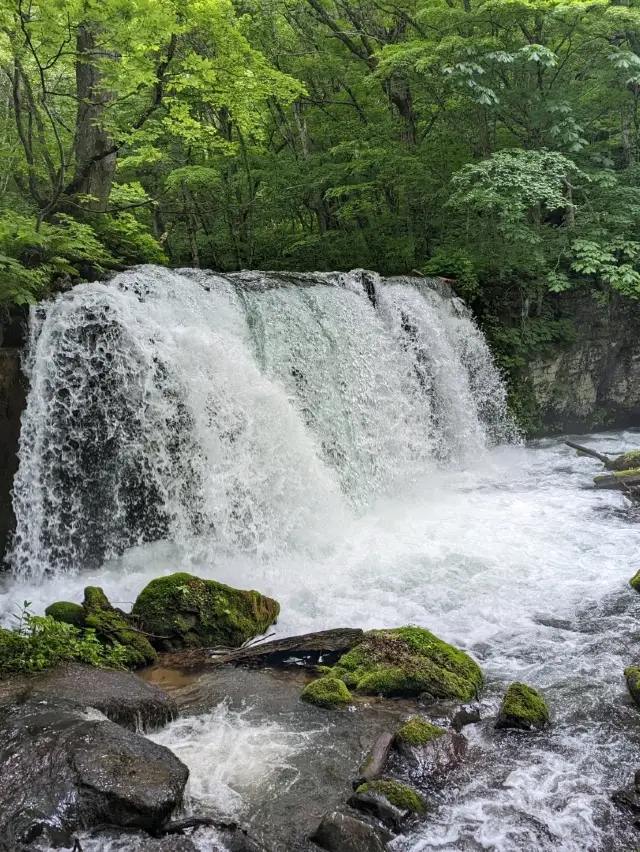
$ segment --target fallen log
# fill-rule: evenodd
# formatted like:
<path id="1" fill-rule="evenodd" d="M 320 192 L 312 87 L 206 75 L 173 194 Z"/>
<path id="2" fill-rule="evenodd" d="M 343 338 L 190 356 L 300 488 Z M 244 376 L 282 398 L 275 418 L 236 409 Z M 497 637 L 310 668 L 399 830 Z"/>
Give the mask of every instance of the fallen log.
<path id="1" fill-rule="evenodd" d="M 627 491 L 640 487 L 640 469 L 598 476 L 594 477 L 594 484 L 597 489 L 601 489 Z"/>
<path id="2" fill-rule="evenodd" d="M 364 634 L 361 629 L 345 628 L 334 629 L 285 638 L 236 650 L 229 653 L 213 655 L 213 650 L 205 648 L 166 653 L 161 655 L 160 665 L 182 669 L 230 664 L 254 667 L 313 667 L 321 664 L 330 666 L 335 664 L 341 656 L 360 642 Z"/>
<path id="3" fill-rule="evenodd" d="M 567 440 L 566 439 L 565 444 L 575 450 L 579 453 L 585 455 L 595 458 L 603 463 L 608 470 L 612 464 L 614 460 L 605 455 L 599 453 L 589 448 L 583 446 L 571 441 Z"/>

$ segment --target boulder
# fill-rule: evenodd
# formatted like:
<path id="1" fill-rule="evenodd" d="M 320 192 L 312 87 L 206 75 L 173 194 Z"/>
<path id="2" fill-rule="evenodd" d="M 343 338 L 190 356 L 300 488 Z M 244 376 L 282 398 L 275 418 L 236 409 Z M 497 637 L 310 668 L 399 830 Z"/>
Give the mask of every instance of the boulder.
<path id="1" fill-rule="evenodd" d="M 549 722 L 549 712 L 546 704 L 538 692 L 534 689 L 524 684 L 515 682 L 509 686 L 504 696 L 499 712 L 495 727 L 499 729 L 510 728 L 528 731 L 535 729 L 541 730 L 546 727 Z"/>
<path id="2" fill-rule="evenodd" d="M 104 714 L 108 719 L 133 731 L 150 731 L 163 726 L 179 716 L 176 701 L 159 687 L 148 683 L 130 672 L 101 669 L 78 663 L 62 665 L 32 677 L 19 679 L 23 686 L 23 700 L 28 699 L 58 703 L 62 701 L 74 704 L 81 708 L 92 707 Z"/>
<path id="3" fill-rule="evenodd" d="M 639 569 L 629 582 L 632 587 L 635 591 L 640 592 L 640 571 Z"/>
<path id="4" fill-rule="evenodd" d="M 632 699 L 637 706 L 640 707 L 640 666 L 630 666 L 625 669 L 624 672 L 629 693 Z"/>
<path id="5" fill-rule="evenodd" d="M 426 813 L 427 807 L 425 801 L 414 789 L 394 780 L 379 780 L 368 782 L 358 787 L 354 794 L 349 798 L 348 803 L 350 807 L 373 816 L 393 832 L 400 832 L 418 817 Z"/>
<path id="6" fill-rule="evenodd" d="M 459 765 L 466 755 L 468 743 L 462 734 L 444 729 L 418 717 L 414 717 L 404 724 L 396 733 L 395 742 L 396 748 L 425 781 L 435 779 L 446 774 Z"/>
<path id="7" fill-rule="evenodd" d="M 325 815 L 320 824 L 310 837 L 310 840 L 328 852 L 385 852 L 384 836 L 379 830 L 368 824 L 338 811 L 334 811 Z"/>
<path id="8" fill-rule="evenodd" d="M 152 580 L 142 591 L 134 603 L 132 614 L 138 621 L 142 629 L 149 633 L 154 646 L 159 650 L 168 651 L 192 647 L 239 647 L 250 638 L 263 633 L 277 620 L 280 607 L 276 601 L 253 590 L 238 590 L 212 580 L 204 580 L 187 573 L 179 573 Z"/>
<path id="9" fill-rule="evenodd" d="M 58 622 L 67 623 L 82 629 L 85 625 L 86 613 L 83 606 L 72 602 L 60 601 L 49 605 L 45 610 L 45 615 L 52 618 Z"/>
<path id="10" fill-rule="evenodd" d="M 157 658 L 157 653 L 146 636 L 135 626 L 130 623 L 127 616 L 121 611 L 112 606 L 101 588 L 97 587 L 86 587 L 84 591 L 83 608 L 85 612 L 85 627 L 94 629 L 98 637 L 104 641 L 118 643 L 127 648 L 126 664 L 132 667 L 140 667 L 155 662 Z"/>
<path id="11" fill-rule="evenodd" d="M 303 691 L 301 695 L 302 700 L 306 701 L 320 707 L 330 709 L 345 707 L 352 703 L 353 699 L 351 694 L 343 681 L 334 676 L 325 676 L 308 684 Z"/>
<path id="12" fill-rule="evenodd" d="M 115 826 L 139 828 L 156 833 L 166 824 L 174 810 L 182 804 L 188 769 L 171 751 L 110 721 L 94 710 L 84 711 L 71 704 L 28 701 L 5 711 L 0 740 L 0 835 L 10 847 L 32 841 L 53 827 L 57 831 L 70 833 L 80 829 L 106 823 Z"/>
<path id="13" fill-rule="evenodd" d="M 429 699 L 437 698 L 467 700 L 476 696 L 482 684 L 482 673 L 476 662 L 464 652 L 446 643 L 426 629 L 411 626 L 393 629 L 372 631 L 365 634 L 362 641 L 340 658 L 337 664 L 331 671 L 333 676 L 341 679 L 349 687 L 362 694 L 395 697 L 423 696 Z"/>
<path id="14" fill-rule="evenodd" d="M 640 451 L 636 450 L 625 453 L 610 461 L 607 465 L 608 469 L 615 471 L 628 471 L 640 468 Z"/>

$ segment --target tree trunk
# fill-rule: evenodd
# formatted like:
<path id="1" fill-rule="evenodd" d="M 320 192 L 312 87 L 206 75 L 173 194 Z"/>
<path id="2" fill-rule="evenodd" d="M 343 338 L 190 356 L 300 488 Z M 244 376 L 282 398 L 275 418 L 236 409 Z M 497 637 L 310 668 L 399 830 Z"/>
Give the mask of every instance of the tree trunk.
<path id="1" fill-rule="evenodd" d="M 88 201 L 83 201 L 83 207 L 91 211 L 102 211 L 106 208 L 115 174 L 117 154 L 111 151 L 113 145 L 102 125 L 102 120 L 106 106 L 116 98 L 114 94 L 101 89 L 102 80 L 98 62 L 108 56 L 96 44 L 96 34 L 88 23 L 78 26 L 76 44 L 77 48 L 76 77 L 77 96 L 79 103 L 76 120 L 76 173 L 80 178 L 76 188 L 77 194 L 93 197 Z"/>

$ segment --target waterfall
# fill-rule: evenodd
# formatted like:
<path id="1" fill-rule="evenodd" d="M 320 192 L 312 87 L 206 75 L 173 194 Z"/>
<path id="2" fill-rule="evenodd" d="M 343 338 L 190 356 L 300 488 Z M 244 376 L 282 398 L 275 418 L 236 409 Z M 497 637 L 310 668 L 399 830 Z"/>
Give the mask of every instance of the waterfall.
<path id="1" fill-rule="evenodd" d="M 503 385 L 483 337 L 462 304 L 434 284 L 414 278 L 381 279 L 369 273 L 288 274 L 248 273 L 221 275 L 196 271 L 141 267 L 114 277 L 110 282 L 80 285 L 33 309 L 25 366 L 31 385 L 22 425 L 19 468 L 14 485 L 16 531 L 9 559 L 15 574 L 35 577 L 98 565 L 134 546 L 163 539 L 187 544 L 204 538 L 226 552 L 247 551 L 265 557 L 321 540 L 323 528 L 428 474 L 438 464 L 460 465 L 494 443 L 514 438 Z"/>

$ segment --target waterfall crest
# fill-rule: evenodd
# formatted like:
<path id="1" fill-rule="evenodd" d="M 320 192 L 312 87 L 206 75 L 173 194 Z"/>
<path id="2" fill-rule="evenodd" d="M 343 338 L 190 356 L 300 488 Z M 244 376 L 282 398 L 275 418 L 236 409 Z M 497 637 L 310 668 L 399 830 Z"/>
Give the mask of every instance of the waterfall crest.
<path id="1" fill-rule="evenodd" d="M 245 550 L 265 556 L 321 538 L 323 528 L 425 475 L 434 464 L 456 464 L 516 435 L 507 412 L 505 390 L 485 342 L 464 306 L 434 284 L 413 278 L 382 279 L 368 272 L 312 274 L 241 273 L 226 275 L 141 266 L 104 283 L 82 284 L 33 310 L 26 366 L 31 385 L 22 427 L 19 470 L 13 487 L 17 528 L 9 559 L 15 573 L 24 576 L 95 566 L 137 544 L 163 539 L 182 542 L 204 537 L 228 552 Z"/>

